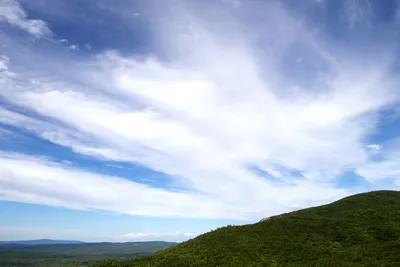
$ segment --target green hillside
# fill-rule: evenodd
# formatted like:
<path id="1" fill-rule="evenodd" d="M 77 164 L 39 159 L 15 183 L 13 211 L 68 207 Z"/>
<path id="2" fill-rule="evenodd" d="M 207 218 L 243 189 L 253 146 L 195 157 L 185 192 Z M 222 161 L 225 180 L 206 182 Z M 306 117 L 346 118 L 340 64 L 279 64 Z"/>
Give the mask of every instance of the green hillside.
<path id="1" fill-rule="evenodd" d="M 394 191 L 377 191 L 351 196 L 327 205 L 302 210 L 273 217 L 269 220 L 250 225 L 240 226 L 229 226 L 218 229 L 149 256 L 129 261 L 111 261 L 96 265 L 97 267 L 114 266 L 144 266 L 148 267 L 157 266 L 258 266 L 310 267 L 315 266 L 387 266 L 400 267 L 400 192 Z"/>

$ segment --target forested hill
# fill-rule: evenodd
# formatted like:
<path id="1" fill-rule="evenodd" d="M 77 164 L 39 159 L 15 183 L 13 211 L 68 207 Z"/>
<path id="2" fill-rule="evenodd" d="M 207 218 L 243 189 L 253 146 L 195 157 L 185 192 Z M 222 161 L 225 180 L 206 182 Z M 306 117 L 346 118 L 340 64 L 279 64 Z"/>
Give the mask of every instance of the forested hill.
<path id="1" fill-rule="evenodd" d="M 394 191 L 375 191 L 345 198 L 330 204 L 271 217 L 269 220 L 250 225 L 240 226 L 229 226 L 221 228 L 154 254 L 150 256 L 129 261 L 110 261 L 95 266 L 100 267 L 112 266 L 116 267 L 123 266 L 266 266 L 298 267 L 329 266 L 384 266 L 400 267 L 400 192 Z"/>

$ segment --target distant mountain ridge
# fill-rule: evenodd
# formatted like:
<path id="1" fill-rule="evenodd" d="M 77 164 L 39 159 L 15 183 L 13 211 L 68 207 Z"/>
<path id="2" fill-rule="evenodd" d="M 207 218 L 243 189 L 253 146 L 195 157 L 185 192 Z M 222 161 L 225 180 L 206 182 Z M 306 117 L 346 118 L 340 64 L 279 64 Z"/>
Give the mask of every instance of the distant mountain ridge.
<path id="1" fill-rule="evenodd" d="M 117 243 L 106 242 L 94 243 L 55 244 L 47 244 L 53 241 L 58 242 L 64 242 L 67 240 L 38 240 L 33 240 L 36 245 L 27 245 L 15 243 L 0 243 L 0 267 L 14 267 L 18 266 L 31 267 L 67 267 L 86 266 L 109 259 L 124 259 L 142 257 L 163 249 L 176 245 L 177 243 L 160 241 L 133 242 Z M 36 244 L 45 242 L 46 244 Z"/>
<path id="2" fill-rule="evenodd" d="M 36 240 L 26 240 L 6 241 L 0 241 L 0 245 L 7 244 L 29 245 L 44 245 L 63 244 L 81 244 L 86 242 L 74 240 L 62 240 L 42 239 L 38 239 Z"/>

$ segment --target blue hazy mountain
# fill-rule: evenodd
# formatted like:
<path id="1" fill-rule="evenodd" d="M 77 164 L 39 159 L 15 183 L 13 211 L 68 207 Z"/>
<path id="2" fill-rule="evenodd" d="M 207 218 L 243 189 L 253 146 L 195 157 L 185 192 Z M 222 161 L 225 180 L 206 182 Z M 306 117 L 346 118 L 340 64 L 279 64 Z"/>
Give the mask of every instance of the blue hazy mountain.
<path id="1" fill-rule="evenodd" d="M 74 240 L 61 240 L 43 239 L 39 239 L 37 240 L 28 240 L 8 241 L 0 241 L 0 245 L 7 244 L 29 245 L 43 245 L 62 244 L 76 244 L 85 243 L 85 242 Z"/>

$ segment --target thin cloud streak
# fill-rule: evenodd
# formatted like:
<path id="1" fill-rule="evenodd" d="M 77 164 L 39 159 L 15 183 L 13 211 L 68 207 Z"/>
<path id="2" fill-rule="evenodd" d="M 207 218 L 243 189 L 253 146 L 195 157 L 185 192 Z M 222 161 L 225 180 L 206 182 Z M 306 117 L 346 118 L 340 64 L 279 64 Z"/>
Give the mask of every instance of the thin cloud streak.
<path id="1" fill-rule="evenodd" d="M 14 26 L 18 27 L 34 36 L 39 38 L 51 34 L 50 30 L 45 22 L 41 20 L 31 19 L 27 19 L 27 16 L 25 12 L 21 7 L 19 3 L 15 0 L 0 0 L 0 21 L 5 21 Z"/>

